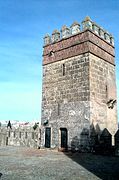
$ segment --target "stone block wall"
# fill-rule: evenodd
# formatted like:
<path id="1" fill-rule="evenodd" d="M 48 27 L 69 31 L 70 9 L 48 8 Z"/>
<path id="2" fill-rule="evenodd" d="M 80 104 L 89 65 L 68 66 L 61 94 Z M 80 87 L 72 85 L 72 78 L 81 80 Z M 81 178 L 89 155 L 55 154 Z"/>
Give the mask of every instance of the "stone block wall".
<path id="1" fill-rule="evenodd" d="M 0 146 L 5 146 L 6 144 L 7 135 L 6 131 L 0 129 Z"/>
<path id="2" fill-rule="evenodd" d="M 116 87 L 115 70 L 115 66 L 94 55 L 90 54 L 89 56 L 90 62 L 90 109 L 91 107 L 90 112 L 91 123 L 96 126 L 98 123 L 98 125 L 101 131 L 102 130 L 106 127 L 110 133 L 114 136 L 117 130 L 117 109 L 116 98 L 117 100 L 116 93 Z M 112 107 L 109 107 L 109 104 L 108 104 L 110 100 L 112 100 Z M 114 101 L 116 102 L 113 103 L 113 100 Z"/>
<path id="3" fill-rule="evenodd" d="M 9 129 L 5 128 L 1 128 L 0 131 L 0 146 L 4 146 L 8 145 L 13 146 L 20 146 L 35 147 L 35 148 L 39 146 L 40 132 L 38 128 L 35 130 L 32 129 L 34 128 L 15 128 Z"/>
<path id="4" fill-rule="evenodd" d="M 78 144 L 75 146 L 89 146 L 90 142 L 90 138 L 92 133 L 92 127 L 94 128 L 96 135 L 93 141 L 97 141 L 98 137 L 105 128 L 111 133 L 113 138 L 112 142 L 114 143 L 114 135 L 118 127 L 117 122 L 117 107 L 116 103 L 117 99 L 116 94 L 115 63 L 114 40 L 111 34 L 106 31 L 100 27 L 95 23 L 87 16 L 83 22 L 83 29 L 84 30 L 80 31 L 80 26 L 75 23 L 73 25 L 78 31 L 72 34 L 66 26 L 62 27 L 63 35 L 61 39 L 58 31 L 54 32 L 58 34 L 56 40 L 50 41 L 50 36 L 45 37 L 45 44 L 43 54 L 43 82 L 42 105 L 42 115 L 41 146 L 44 147 L 45 145 L 45 133 L 46 127 L 51 127 L 51 147 L 61 147 L 61 128 L 67 128 L 68 137 L 68 147 L 71 147 L 71 145 Z M 53 32 L 53 38 L 55 35 Z"/>
<path id="5" fill-rule="evenodd" d="M 43 67 L 43 83 L 42 106 L 42 125 L 46 119 L 49 122 L 48 127 L 52 127 L 52 147 L 56 146 L 56 145 L 60 146 L 60 141 L 59 139 L 60 133 L 59 129 L 64 127 L 67 128 L 68 132 L 68 143 L 70 147 L 70 145 L 72 140 L 76 135 L 80 140 L 80 134 L 84 128 L 90 129 L 89 116 L 89 98 L 90 94 L 89 89 L 89 55 L 90 54 L 86 53 L 85 54 L 64 60 L 53 63 Z M 44 144 L 44 139 L 45 135 L 43 135 L 42 138 L 42 147 Z M 63 75 L 63 64 L 65 67 L 65 75 Z"/>
<path id="6" fill-rule="evenodd" d="M 114 51 L 114 47 L 110 44 L 109 44 L 105 41 L 99 36 L 90 30 L 88 29 L 84 31 L 70 37 L 63 39 L 62 39 L 56 43 L 51 44 L 47 46 L 45 46 L 43 53 L 43 65 L 44 65 L 55 62 L 61 60 L 76 56 L 85 53 L 90 52 L 95 55 L 103 59 L 112 64 L 114 64 L 114 55 L 115 57 Z"/>

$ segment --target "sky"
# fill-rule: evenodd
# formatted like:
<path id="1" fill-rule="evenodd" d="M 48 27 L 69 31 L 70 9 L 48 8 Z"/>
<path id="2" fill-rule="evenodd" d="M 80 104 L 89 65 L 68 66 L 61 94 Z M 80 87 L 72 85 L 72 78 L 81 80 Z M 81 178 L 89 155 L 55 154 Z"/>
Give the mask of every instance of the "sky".
<path id="1" fill-rule="evenodd" d="M 119 100 L 119 1 L 117 0 L 76 0 L 62 0 L 58 1 L 54 0 L 0 0 L 0 121 L 7 120 L 32 121 L 40 121 L 41 117 L 41 108 L 42 86 L 42 64 L 43 42 L 43 38 L 46 33 L 52 34 L 53 30 L 56 29 L 61 30 L 61 27 L 64 25 L 70 26 L 75 20 L 81 23 L 86 16 L 90 16 L 92 20 L 114 35 L 115 39 L 116 67 L 116 78 L 118 98 Z M 118 103 L 118 110 L 119 108 L 119 101 Z"/>

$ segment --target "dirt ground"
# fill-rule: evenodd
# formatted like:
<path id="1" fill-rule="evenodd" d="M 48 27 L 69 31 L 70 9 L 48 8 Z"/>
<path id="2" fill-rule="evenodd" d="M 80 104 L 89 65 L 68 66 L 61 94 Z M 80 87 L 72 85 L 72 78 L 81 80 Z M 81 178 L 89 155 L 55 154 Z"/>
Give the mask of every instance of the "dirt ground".
<path id="1" fill-rule="evenodd" d="M 21 147 L 15 147 L 7 146 L 5 147 L 0 147 L 0 180 L 96 180 L 100 179 L 105 180 L 119 180 L 119 157 L 103 156 L 90 154 L 78 153 L 66 153 L 49 150 L 40 150 L 31 148 Z"/>

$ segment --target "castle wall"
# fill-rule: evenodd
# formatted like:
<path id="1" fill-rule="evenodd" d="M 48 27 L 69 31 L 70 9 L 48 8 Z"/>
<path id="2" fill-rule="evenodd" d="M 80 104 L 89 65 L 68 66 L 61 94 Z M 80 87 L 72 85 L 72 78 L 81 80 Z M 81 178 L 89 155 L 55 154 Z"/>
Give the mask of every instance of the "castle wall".
<path id="1" fill-rule="evenodd" d="M 101 131 L 105 128 L 107 128 L 109 132 L 113 135 L 116 133 L 117 129 L 117 106 L 116 101 L 112 107 L 108 104 L 110 100 L 114 101 L 117 99 L 116 94 L 116 87 L 115 70 L 115 66 L 94 55 L 90 54 L 89 56 L 90 62 L 90 107 L 91 105 L 90 114 L 91 122 L 94 126 L 99 128 Z"/>
<path id="2" fill-rule="evenodd" d="M 35 148 L 39 146 L 39 141 L 40 135 L 38 127 L 37 130 L 33 130 L 33 128 L 14 128 L 10 129 L 4 128 L 0 128 L 0 146 L 4 146 L 8 145 L 15 146 L 20 146 L 35 147 Z"/>
<path id="3" fill-rule="evenodd" d="M 0 146 L 5 146 L 6 145 L 6 141 L 7 135 L 6 131 L 0 129 Z"/>
<path id="4" fill-rule="evenodd" d="M 68 144 L 69 148 L 71 145 L 71 141 L 76 137 L 76 135 L 80 142 L 80 135 L 84 129 L 88 131 L 90 127 L 89 106 L 90 105 L 89 100 L 90 93 L 89 92 L 89 54 L 88 53 L 81 55 L 70 58 L 50 64 L 44 65 L 43 68 L 43 80 L 42 113 L 42 126 L 46 119 L 47 120 L 48 120 L 48 127 L 52 127 L 51 147 L 59 147 L 60 145 L 60 128 L 67 128 L 68 132 Z M 44 130 L 42 129 L 42 146 L 44 146 L 45 140 L 45 129 L 47 126 L 44 126 Z M 63 63 L 65 66 L 65 73 L 63 76 Z"/>

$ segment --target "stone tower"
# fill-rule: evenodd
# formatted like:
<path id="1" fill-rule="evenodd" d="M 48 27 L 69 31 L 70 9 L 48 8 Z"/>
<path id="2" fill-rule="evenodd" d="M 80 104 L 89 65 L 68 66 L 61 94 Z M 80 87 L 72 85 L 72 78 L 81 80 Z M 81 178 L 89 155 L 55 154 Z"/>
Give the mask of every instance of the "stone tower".
<path id="1" fill-rule="evenodd" d="M 78 148 L 84 146 L 88 147 L 90 143 L 90 137 L 93 130 L 100 135 L 100 133 L 106 128 L 113 136 L 117 129 L 117 116 L 116 93 L 115 67 L 114 40 L 113 36 L 95 23 L 87 16 L 82 23 L 82 30 L 80 29 L 80 25 L 76 22 L 73 23 L 70 28 L 63 26 L 60 33 L 58 30 L 54 30 L 51 38 L 48 34 L 44 38 L 43 65 L 43 83 L 42 98 L 41 143 L 41 147 L 54 148 L 71 148 L 74 144 Z"/>

